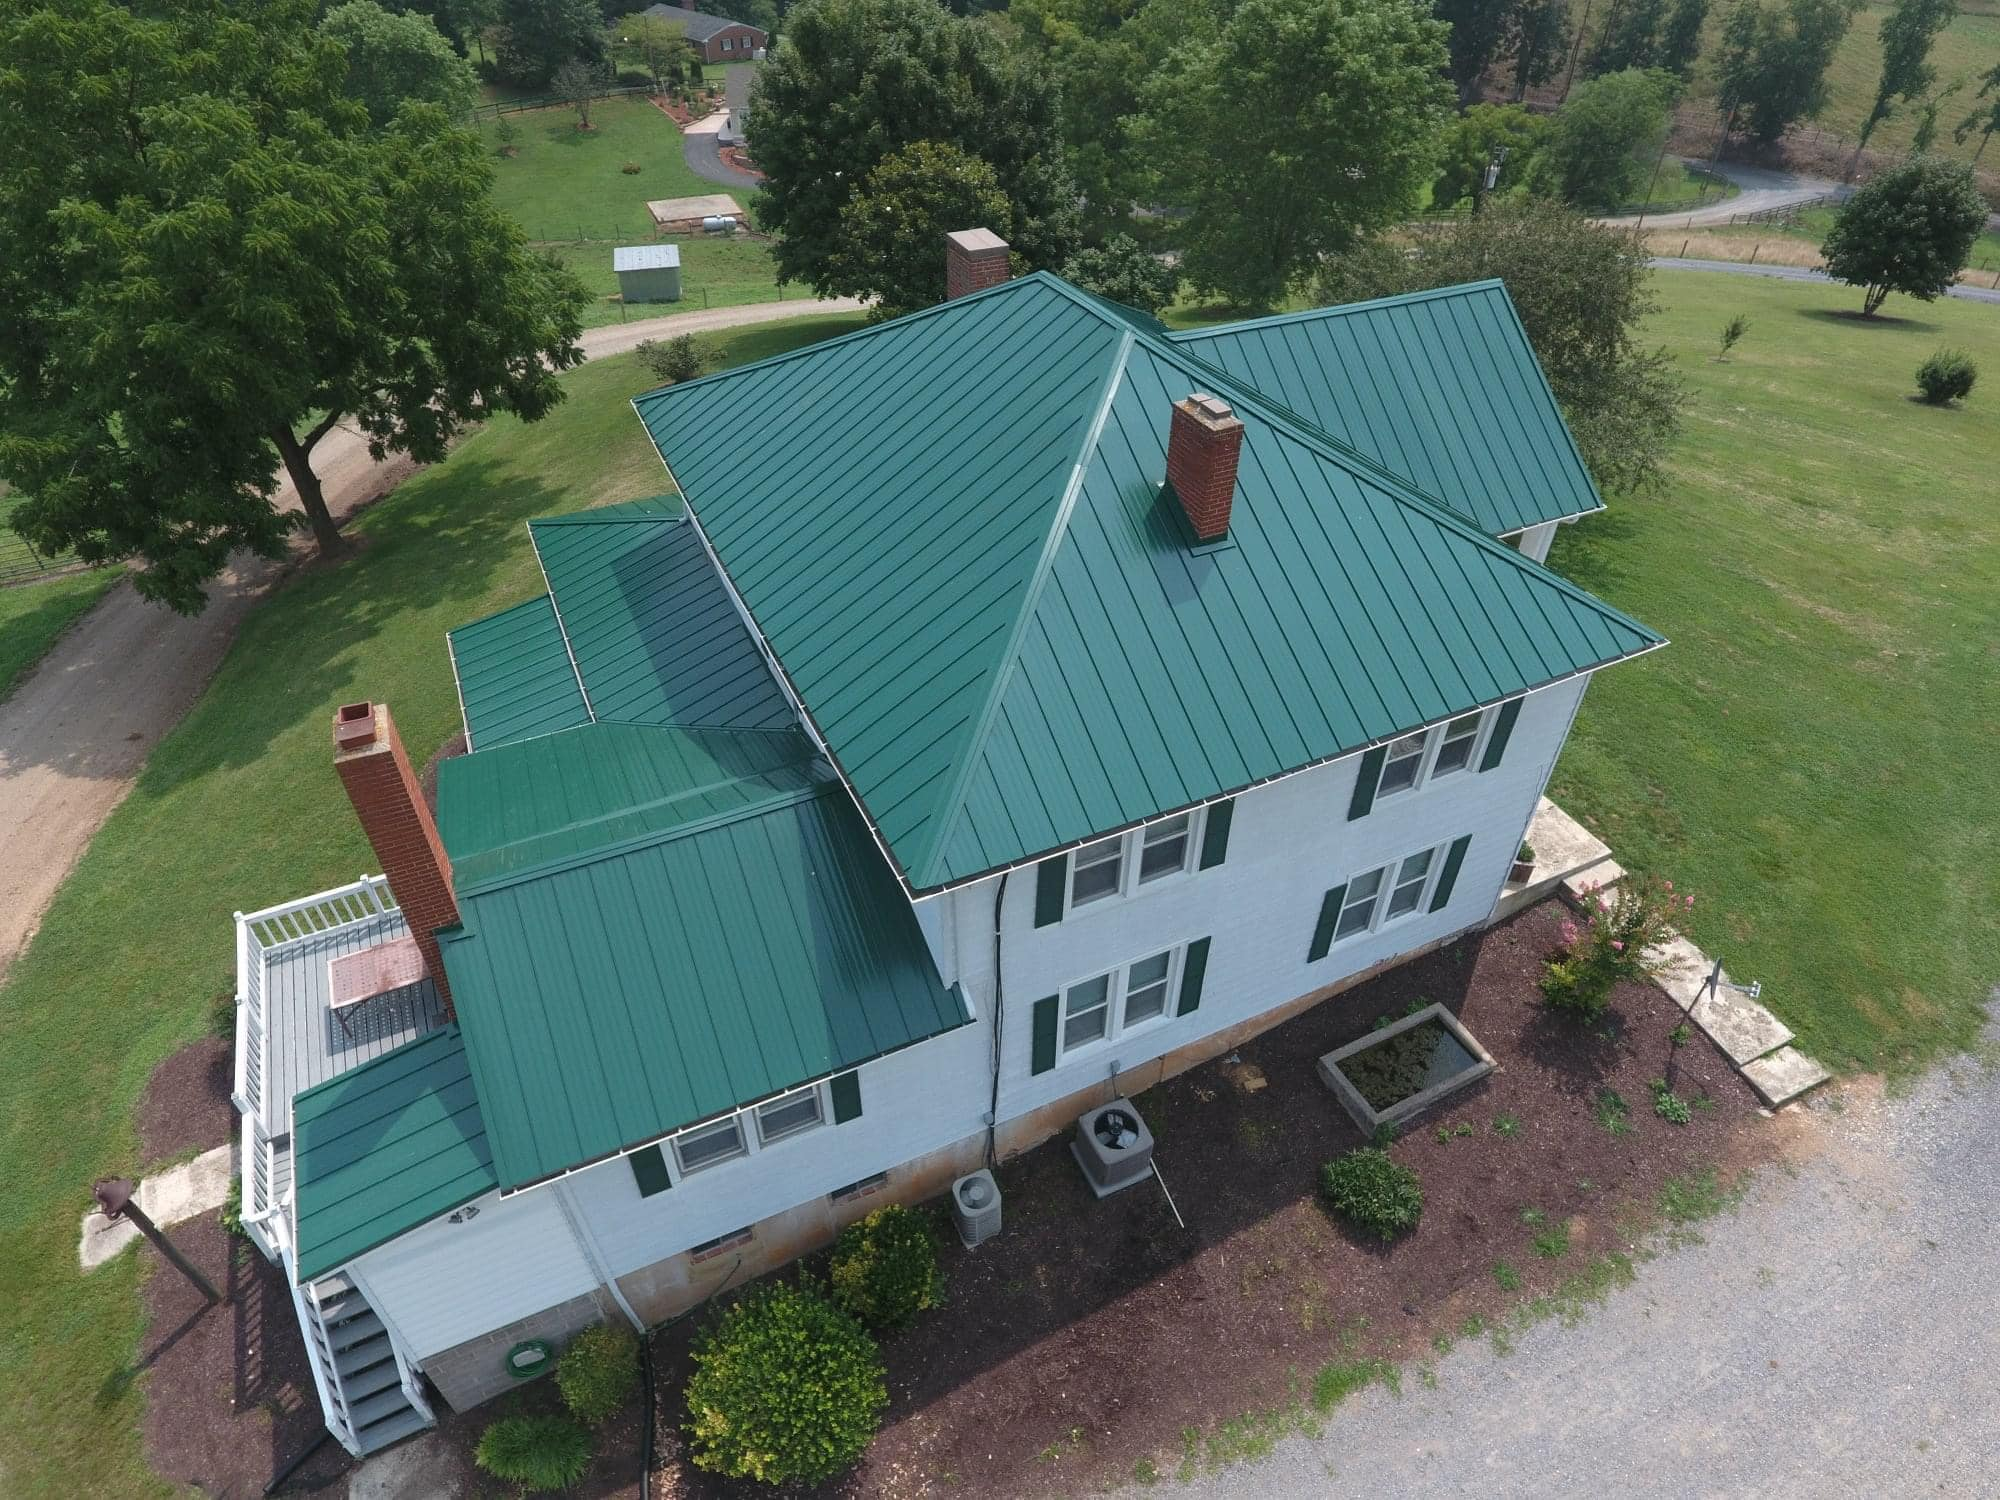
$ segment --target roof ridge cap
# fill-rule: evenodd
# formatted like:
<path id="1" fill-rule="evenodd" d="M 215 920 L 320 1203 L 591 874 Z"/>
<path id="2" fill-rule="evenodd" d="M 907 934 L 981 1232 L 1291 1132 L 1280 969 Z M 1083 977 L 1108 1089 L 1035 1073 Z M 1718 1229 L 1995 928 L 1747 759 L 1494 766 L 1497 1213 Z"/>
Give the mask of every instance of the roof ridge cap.
<path id="1" fill-rule="evenodd" d="M 1377 310 L 1385 307 L 1465 295 L 1498 287 L 1504 292 L 1504 280 L 1498 276 L 1401 293 L 1392 293 L 1356 301 L 1276 313 L 1198 328 L 1173 331 L 1167 336 L 1176 343 L 1189 342 L 1272 326 L 1345 316 L 1357 312 Z"/>
<path id="2" fill-rule="evenodd" d="M 979 751 L 987 739 L 1018 660 L 1021 644 L 1049 579 L 1117 393 L 1123 382 L 1127 361 L 1140 332 L 1124 325 L 1105 381 L 1043 545 L 975 723 L 952 770 L 946 797 L 942 800 L 931 846 L 926 852 L 925 875 L 934 873 L 942 834 L 955 822 Z M 1059 278 L 1048 278 L 1081 304 L 1089 305 Z M 1100 308 L 1089 309 L 1109 327 L 1120 327 Z M 909 871 L 911 889 L 925 889 L 930 884 Z"/>

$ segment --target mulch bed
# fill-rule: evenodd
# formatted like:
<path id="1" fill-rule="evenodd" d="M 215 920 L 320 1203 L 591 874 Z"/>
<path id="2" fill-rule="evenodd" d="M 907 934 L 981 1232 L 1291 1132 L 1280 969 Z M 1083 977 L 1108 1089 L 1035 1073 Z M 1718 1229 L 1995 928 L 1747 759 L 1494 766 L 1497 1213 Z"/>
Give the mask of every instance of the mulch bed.
<path id="1" fill-rule="evenodd" d="M 718 153 L 722 161 L 734 169 L 762 179 L 763 175 L 740 146 L 720 146 Z"/>
<path id="2" fill-rule="evenodd" d="M 1727 1178 L 1770 1149 L 1752 1092 L 1701 1035 L 1677 1049 L 1668 1036 L 1683 1018 L 1673 1001 L 1650 983 L 1619 986 L 1608 1024 L 1596 1033 L 1544 1013 L 1533 985 L 1564 913 L 1553 901 L 1339 996 L 1223 1058 L 1141 1095 L 1137 1104 L 1158 1142 L 1156 1159 L 1189 1227 L 1180 1230 L 1160 1193 L 1146 1184 L 1099 1202 L 1089 1194 L 1062 1138 L 1001 1167 L 1005 1231 L 973 1253 L 948 1238 L 949 1306 L 883 1346 L 892 1398 L 889 1422 L 857 1471 L 830 1492 L 845 1495 L 1074 1493 L 1129 1477 L 1141 1459 L 1169 1474 L 1181 1460 L 1183 1429 L 1212 1432 L 1221 1420 L 1290 1403 L 1328 1359 L 1429 1357 L 1433 1340 L 1555 1289 L 1601 1256 L 1631 1249 L 1670 1178 L 1716 1166 Z M 1369 1031 L 1376 1020 L 1434 1000 L 1447 1004 L 1496 1058 L 1501 1069 L 1413 1122 L 1392 1153 L 1421 1174 L 1426 1206 L 1418 1232 L 1391 1247 L 1354 1235 L 1322 1209 L 1314 1193 L 1318 1164 L 1361 1143 L 1361 1136 L 1313 1071 L 1318 1056 Z M 657 1340 L 662 1494 L 740 1496 L 770 1490 L 719 1482 L 684 1462 L 675 1429 L 687 1366 L 685 1325 Z M 1684 1100 L 1707 1100 L 1682 1127 L 1655 1116 L 1649 1081 L 1664 1076 Z M 1630 1106 L 1623 1134 L 1600 1124 L 1598 1097 L 1611 1088 Z M 1568 1221 L 1568 1250 L 1546 1259 L 1532 1248 L 1535 1235 Z M 1504 1260 L 1521 1282 L 1503 1291 L 1492 1268 Z"/>
<path id="3" fill-rule="evenodd" d="M 228 1143 L 236 1134 L 238 1118 L 229 1099 L 233 1076 L 233 1040 L 213 1035 L 188 1044 L 155 1066 L 134 1116 L 141 1163 L 146 1167 L 179 1159 Z"/>

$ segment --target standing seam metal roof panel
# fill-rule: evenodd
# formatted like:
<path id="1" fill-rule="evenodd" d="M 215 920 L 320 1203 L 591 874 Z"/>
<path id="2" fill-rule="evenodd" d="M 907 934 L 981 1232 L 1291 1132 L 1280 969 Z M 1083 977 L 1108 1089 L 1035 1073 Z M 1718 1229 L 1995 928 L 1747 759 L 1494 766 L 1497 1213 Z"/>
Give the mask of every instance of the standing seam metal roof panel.
<path id="1" fill-rule="evenodd" d="M 545 594 L 447 633 L 469 749 L 479 751 L 590 722 L 590 717 L 549 596 Z"/>

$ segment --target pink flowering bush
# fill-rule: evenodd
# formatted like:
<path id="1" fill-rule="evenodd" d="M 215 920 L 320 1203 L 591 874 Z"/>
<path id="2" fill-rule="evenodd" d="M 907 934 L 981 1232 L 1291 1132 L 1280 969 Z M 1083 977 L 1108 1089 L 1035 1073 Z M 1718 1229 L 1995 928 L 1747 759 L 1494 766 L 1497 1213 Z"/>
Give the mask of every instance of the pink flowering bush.
<path id="1" fill-rule="evenodd" d="M 1561 950 L 1549 960 L 1538 986 L 1547 1005 L 1591 1023 L 1608 1008 L 1612 987 L 1621 980 L 1641 978 L 1655 971 L 1645 954 L 1670 936 L 1672 914 L 1692 908 L 1694 897 L 1674 894 L 1672 882 L 1629 877 L 1611 892 L 1600 892 L 1594 885 L 1587 888 L 1581 920 L 1564 919 L 1560 930 Z"/>

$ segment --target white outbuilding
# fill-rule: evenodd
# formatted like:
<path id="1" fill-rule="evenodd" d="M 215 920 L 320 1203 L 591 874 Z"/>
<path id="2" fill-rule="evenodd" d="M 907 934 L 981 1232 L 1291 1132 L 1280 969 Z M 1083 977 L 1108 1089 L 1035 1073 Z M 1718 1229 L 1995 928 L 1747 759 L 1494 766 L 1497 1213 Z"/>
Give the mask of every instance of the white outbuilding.
<path id="1" fill-rule="evenodd" d="M 625 304 L 680 300 L 682 295 L 679 246 L 670 242 L 617 247 L 614 251 L 614 269 L 617 275 L 622 300 Z"/>

